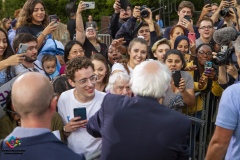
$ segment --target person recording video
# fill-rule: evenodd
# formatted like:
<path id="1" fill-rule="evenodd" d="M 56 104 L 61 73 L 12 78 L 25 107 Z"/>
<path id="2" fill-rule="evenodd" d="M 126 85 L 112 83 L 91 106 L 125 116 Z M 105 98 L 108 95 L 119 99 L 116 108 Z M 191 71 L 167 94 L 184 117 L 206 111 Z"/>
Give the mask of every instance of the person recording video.
<path id="1" fill-rule="evenodd" d="M 239 65 L 237 61 L 237 52 L 239 52 L 240 54 L 240 48 L 237 46 L 240 44 L 239 37 L 236 41 L 236 35 L 240 34 L 233 28 L 231 27 L 226 27 L 219 30 L 215 31 L 213 38 L 216 42 L 218 44 L 221 46 L 221 51 L 215 54 L 214 58 L 214 62 L 216 66 L 218 66 L 219 77 L 218 82 L 223 89 L 225 89 L 229 86 L 238 81 L 239 81 L 239 75 L 238 71 Z M 232 41 L 235 41 L 234 45 L 232 45 Z"/>

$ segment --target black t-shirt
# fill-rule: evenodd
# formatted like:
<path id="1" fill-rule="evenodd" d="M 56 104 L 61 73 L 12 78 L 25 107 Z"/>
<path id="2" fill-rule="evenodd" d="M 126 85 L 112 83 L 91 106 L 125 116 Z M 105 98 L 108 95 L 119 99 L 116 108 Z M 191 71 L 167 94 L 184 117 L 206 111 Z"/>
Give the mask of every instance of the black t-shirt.
<path id="1" fill-rule="evenodd" d="M 83 47 L 85 51 L 85 56 L 89 58 L 91 57 L 92 53 L 93 52 L 102 54 L 106 59 L 107 61 L 107 45 L 103 43 L 99 43 L 101 49 L 100 52 L 97 51 L 90 41 L 86 38 L 85 37 L 85 42 L 83 46 Z"/>
<path id="2" fill-rule="evenodd" d="M 70 39 L 73 40 L 73 35 L 76 34 L 76 20 L 74 19 L 70 19 L 67 24 L 67 30 L 69 31 L 70 35 Z"/>
<path id="3" fill-rule="evenodd" d="M 18 28 L 16 32 L 16 34 L 21 33 L 29 33 L 37 37 L 38 37 L 40 33 L 44 30 L 44 27 L 41 25 L 37 25 L 33 24 L 28 26 L 26 25 L 25 25 L 21 27 Z"/>

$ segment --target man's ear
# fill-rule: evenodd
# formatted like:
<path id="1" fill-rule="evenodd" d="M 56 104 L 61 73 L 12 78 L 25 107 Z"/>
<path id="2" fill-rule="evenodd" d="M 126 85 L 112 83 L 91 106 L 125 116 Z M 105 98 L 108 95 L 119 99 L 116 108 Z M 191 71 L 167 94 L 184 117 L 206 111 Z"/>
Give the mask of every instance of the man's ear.
<path id="1" fill-rule="evenodd" d="M 76 86 L 74 81 L 73 81 L 70 79 L 68 79 L 69 84 L 73 87 L 75 87 Z"/>
<path id="2" fill-rule="evenodd" d="M 56 110 L 57 105 L 58 101 L 58 96 L 54 96 L 51 101 L 50 104 L 50 106 L 49 107 L 51 111 L 55 112 Z"/>

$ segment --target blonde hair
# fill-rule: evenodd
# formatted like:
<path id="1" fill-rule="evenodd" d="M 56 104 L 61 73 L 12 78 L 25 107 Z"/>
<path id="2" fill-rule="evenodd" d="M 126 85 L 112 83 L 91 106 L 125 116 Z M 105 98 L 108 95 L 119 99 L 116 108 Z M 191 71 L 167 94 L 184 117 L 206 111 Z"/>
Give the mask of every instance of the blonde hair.
<path id="1" fill-rule="evenodd" d="M 153 53 L 156 52 L 158 46 L 164 44 L 165 44 L 169 46 L 170 49 L 171 47 L 171 45 L 169 41 L 165 38 L 164 38 L 160 40 L 159 40 L 156 42 L 154 44 L 151 49 Z"/>
<path id="2" fill-rule="evenodd" d="M 58 27 L 52 34 L 53 39 L 57 40 L 63 43 L 64 47 L 70 40 L 70 35 L 68 31 L 67 30 L 67 26 L 64 24 L 60 22 L 58 22 Z"/>

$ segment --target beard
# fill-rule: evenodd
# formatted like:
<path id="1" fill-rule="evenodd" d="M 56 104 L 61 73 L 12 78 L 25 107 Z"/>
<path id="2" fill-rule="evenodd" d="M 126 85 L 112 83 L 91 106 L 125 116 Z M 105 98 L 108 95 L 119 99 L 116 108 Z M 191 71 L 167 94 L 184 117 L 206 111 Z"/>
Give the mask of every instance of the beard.
<path id="1" fill-rule="evenodd" d="M 25 55 L 25 57 L 24 61 L 32 63 L 32 62 L 36 61 L 37 58 L 32 58 L 28 56 Z"/>

